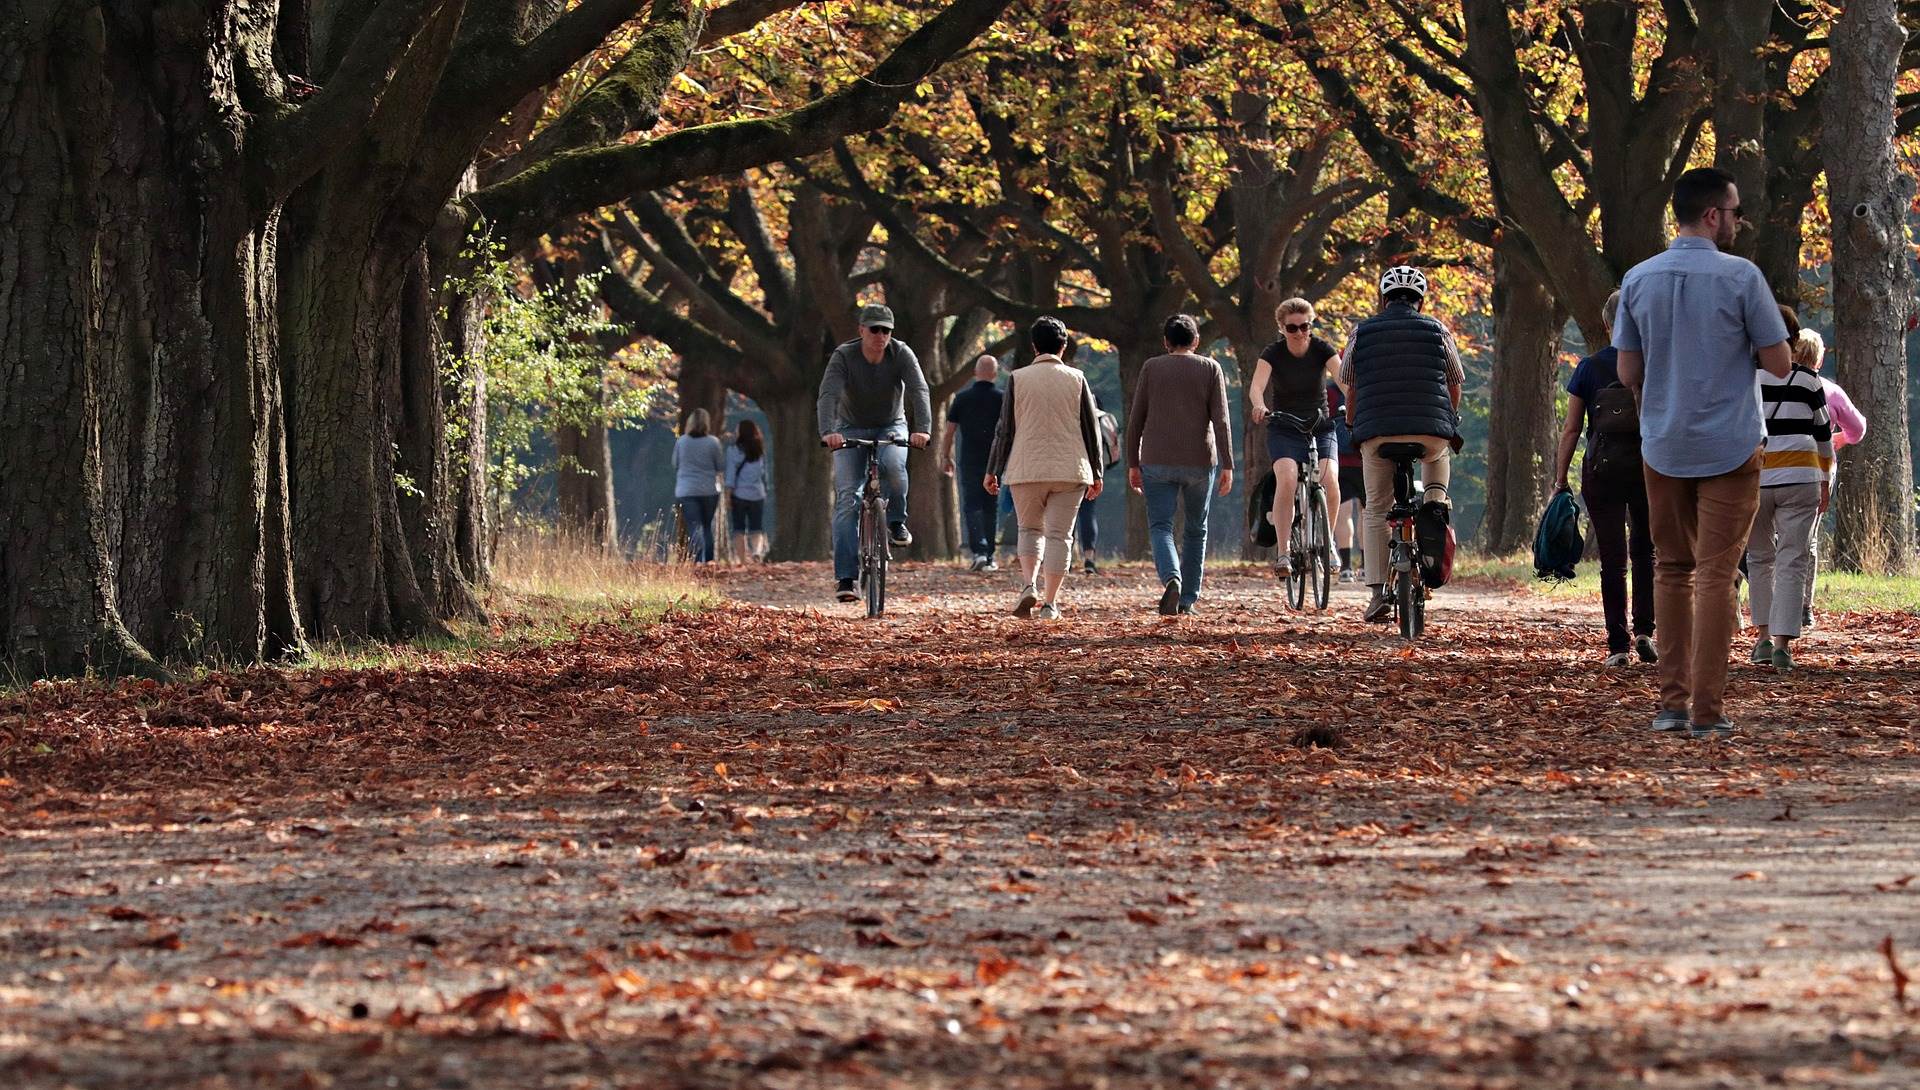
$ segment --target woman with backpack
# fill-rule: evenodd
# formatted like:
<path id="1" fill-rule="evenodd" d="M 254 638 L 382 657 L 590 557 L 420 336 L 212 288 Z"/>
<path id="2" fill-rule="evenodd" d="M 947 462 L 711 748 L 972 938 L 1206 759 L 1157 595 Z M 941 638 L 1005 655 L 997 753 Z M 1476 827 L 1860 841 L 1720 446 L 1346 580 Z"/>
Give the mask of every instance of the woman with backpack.
<path id="1" fill-rule="evenodd" d="M 758 425 L 750 419 L 740 421 L 734 444 L 728 448 L 725 478 L 729 500 L 729 513 L 735 557 L 740 562 L 751 560 L 764 561 L 768 550 L 764 521 L 764 509 L 766 498 L 766 467 L 764 438 Z"/>
<path id="2" fill-rule="evenodd" d="M 1648 664 L 1659 660 L 1654 642 L 1653 551 L 1646 487 L 1641 463 L 1638 415 L 1632 392 L 1619 382 L 1616 349 L 1610 344 L 1578 363 L 1567 385 L 1569 404 L 1557 451 L 1556 490 L 1570 491 L 1568 475 L 1583 430 L 1588 438 L 1582 469 L 1581 492 L 1600 554 L 1602 599 L 1606 622 L 1608 649 L 1605 668 L 1628 667 L 1635 655 Z M 1621 295 L 1615 290 L 1603 304 L 1603 319 L 1610 334 Z M 1631 599 L 1627 591 L 1631 572 Z"/>

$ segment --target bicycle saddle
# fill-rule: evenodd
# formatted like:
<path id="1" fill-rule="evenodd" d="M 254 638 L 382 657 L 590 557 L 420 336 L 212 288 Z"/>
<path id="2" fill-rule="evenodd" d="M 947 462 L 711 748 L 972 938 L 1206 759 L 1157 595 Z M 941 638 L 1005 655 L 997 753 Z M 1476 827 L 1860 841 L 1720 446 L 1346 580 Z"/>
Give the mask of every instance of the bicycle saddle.
<path id="1" fill-rule="evenodd" d="M 1425 445 L 1418 443 L 1401 442 L 1381 444 L 1376 451 L 1381 457 L 1393 462 L 1410 461 L 1424 459 L 1427 453 Z"/>

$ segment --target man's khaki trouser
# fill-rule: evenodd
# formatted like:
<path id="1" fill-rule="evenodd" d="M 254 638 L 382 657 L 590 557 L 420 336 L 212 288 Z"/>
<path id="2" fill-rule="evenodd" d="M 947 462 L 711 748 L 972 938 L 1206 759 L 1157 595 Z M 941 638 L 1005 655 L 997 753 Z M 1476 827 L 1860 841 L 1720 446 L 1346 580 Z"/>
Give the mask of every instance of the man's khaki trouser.
<path id="1" fill-rule="evenodd" d="M 1439 489 L 1443 496 L 1450 479 L 1451 446 L 1447 440 L 1432 436 L 1402 435 L 1377 437 L 1365 441 L 1361 446 L 1366 500 L 1364 519 L 1364 554 L 1367 584 L 1375 586 L 1384 585 L 1388 578 L 1388 539 L 1387 516 L 1395 502 L 1393 484 L 1394 463 L 1376 454 L 1379 445 L 1390 443 L 1419 443 L 1427 452 L 1418 476 L 1425 489 Z"/>
<path id="2" fill-rule="evenodd" d="M 1660 658 L 1661 708 L 1690 712 L 1693 724 L 1712 724 L 1722 719 L 1730 647 L 1737 618 L 1735 575 L 1749 537 L 1759 500 L 1760 450 L 1744 464 L 1728 474 L 1703 478 L 1671 478 L 1645 466 L 1649 513 L 1655 553 L 1655 618 Z"/>

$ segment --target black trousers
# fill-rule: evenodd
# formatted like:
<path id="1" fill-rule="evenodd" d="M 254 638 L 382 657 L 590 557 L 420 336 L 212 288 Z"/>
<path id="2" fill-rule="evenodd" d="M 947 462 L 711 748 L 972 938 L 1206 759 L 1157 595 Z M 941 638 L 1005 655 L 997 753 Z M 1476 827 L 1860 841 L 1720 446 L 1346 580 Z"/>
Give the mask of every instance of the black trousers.
<path id="1" fill-rule="evenodd" d="M 1602 596 L 1610 654 L 1629 651 L 1633 636 L 1654 634 L 1653 582 L 1653 544 L 1649 521 L 1648 500 L 1644 481 L 1602 482 L 1583 477 L 1582 494 L 1600 555 Z M 1629 568 L 1631 576 L 1631 619 L 1629 623 Z"/>

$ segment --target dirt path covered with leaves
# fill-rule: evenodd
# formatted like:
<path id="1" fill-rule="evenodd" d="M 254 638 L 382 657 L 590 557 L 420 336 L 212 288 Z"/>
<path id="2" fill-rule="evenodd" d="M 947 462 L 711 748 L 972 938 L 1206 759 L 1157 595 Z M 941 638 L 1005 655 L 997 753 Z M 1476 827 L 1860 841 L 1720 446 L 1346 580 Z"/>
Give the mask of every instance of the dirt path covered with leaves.
<path id="1" fill-rule="evenodd" d="M 1915 818 L 1920 619 L 1892 614 L 1831 619 L 1804 643 L 1805 666 L 1787 681 L 1737 666 L 1730 711 L 1744 730 L 1728 745 L 1651 735 L 1652 669 L 1600 673 L 1595 605 L 1483 588 L 1444 592 L 1416 650 L 1359 621 L 1347 587 L 1332 617 L 1288 614 L 1274 586 L 1251 569 L 1222 572 L 1195 618 L 1159 618 L 1144 568 L 1072 579 L 1063 622 L 1015 621 L 1005 578 L 923 566 L 899 572 L 894 615 L 875 623 L 824 600 L 819 567 L 781 566 L 717 577 L 743 603 L 645 628 L 591 627 L 574 641 L 413 672 L 223 675 L 190 686 L 96 691 L 47 686 L 0 702 L 0 1079 L 6 1087 L 1587 1087 L 1912 1086 L 1920 1082 L 1920 1025 L 1900 967 L 1920 969 L 1920 822 Z"/>

